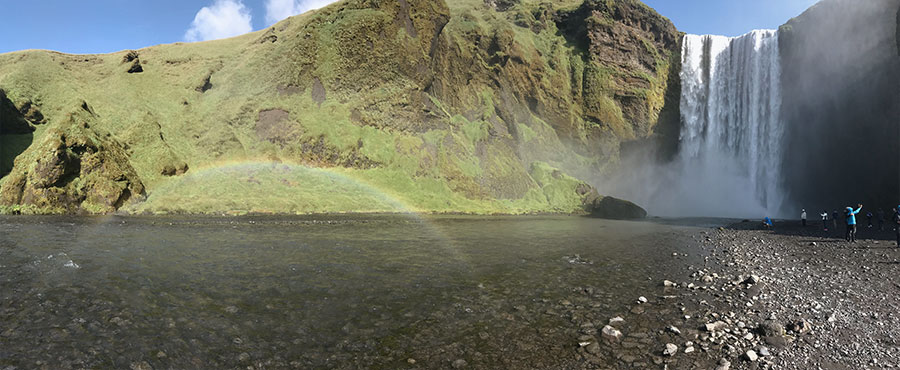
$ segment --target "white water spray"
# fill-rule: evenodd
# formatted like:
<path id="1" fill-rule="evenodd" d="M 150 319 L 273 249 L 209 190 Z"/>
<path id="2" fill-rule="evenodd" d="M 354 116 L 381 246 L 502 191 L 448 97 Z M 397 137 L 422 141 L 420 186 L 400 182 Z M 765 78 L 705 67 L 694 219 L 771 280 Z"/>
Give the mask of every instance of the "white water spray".
<path id="1" fill-rule="evenodd" d="M 777 30 L 758 30 L 739 37 L 686 35 L 683 40 L 681 81 L 682 89 L 680 106 L 682 126 L 680 134 L 679 152 L 673 162 L 662 165 L 649 165 L 650 158 L 626 158 L 628 171 L 603 188 L 644 205 L 652 215 L 680 217 L 690 216 L 739 217 L 783 216 L 784 200 L 781 171 L 783 156 L 787 154 L 784 145 L 784 128 L 781 122 L 781 75 Z"/>
<path id="2" fill-rule="evenodd" d="M 781 119 L 780 67 L 777 30 L 758 30 L 739 37 L 685 35 L 683 46 L 681 113 L 683 126 L 681 131 L 679 160 L 690 185 L 686 190 L 689 199 L 697 203 L 692 208 L 708 215 L 736 214 L 773 215 L 780 213 L 784 197 L 781 174 L 784 130 Z"/>

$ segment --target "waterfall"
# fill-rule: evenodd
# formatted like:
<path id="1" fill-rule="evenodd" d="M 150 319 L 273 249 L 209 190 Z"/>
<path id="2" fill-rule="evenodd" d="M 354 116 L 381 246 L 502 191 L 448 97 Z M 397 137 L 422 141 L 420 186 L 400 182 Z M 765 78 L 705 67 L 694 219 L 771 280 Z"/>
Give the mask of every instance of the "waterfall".
<path id="1" fill-rule="evenodd" d="M 678 203 L 688 202 L 678 207 L 696 215 L 720 216 L 724 215 L 769 216 L 780 214 L 785 194 L 781 185 L 784 128 L 781 122 L 781 101 L 779 52 L 777 30 L 758 30 L 738 37 L 686 35 L 683 41 L 681 78 L 682 82 L 681 105 L 682 128 L 680 134 L 680 149 L 677 160 L 682 183 Z"/>

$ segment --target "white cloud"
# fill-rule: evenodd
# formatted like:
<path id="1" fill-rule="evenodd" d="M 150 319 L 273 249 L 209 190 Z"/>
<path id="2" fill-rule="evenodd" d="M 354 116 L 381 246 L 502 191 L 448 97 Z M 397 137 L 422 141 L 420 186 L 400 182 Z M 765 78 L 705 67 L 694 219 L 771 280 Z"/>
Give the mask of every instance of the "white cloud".
<path id="1" fill-rule="evenodd" d="M 196 15 L 191 27 L 185 34 L 185 39 L 190 42 L 210 40 L 231 37 L 251 32 L 252 28 L 250 9 L 245 6 L 241 0 L 217 0 L 214 4 L 208 7 L 203 7 Z"/>
<path id="2" fill-rule="evenodd" d="M 295 15 L 300 14 L 313 9 L 317 9 L 326 6 L 338 0 L 266 0 L 266 19 L 269 24 L 273 24 L 286 18 Z"/>

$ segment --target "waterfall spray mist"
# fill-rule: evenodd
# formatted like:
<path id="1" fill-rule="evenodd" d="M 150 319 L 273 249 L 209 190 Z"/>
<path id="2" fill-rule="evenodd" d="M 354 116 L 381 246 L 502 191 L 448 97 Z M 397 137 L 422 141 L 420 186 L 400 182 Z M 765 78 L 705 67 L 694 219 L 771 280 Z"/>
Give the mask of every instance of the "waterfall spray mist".
<path id="1" fill-rule="evenodd" d="M 759 217 L 783 215 L 785 199 L 782 183 L 782 163 L 785 152 L 781 114 L 780 62 L 777 30 L 758 30 L 739 37 L 686 35 L 683 41 L 681 83 L 682 87 L 680 111 L 682 123 L 679 141 L 679 152 L 672 162 L 662 165 L 648 165 L 647 157 L 622 159 L 628 169 L 635 169 L 604 187 L 643 204 L 654 215 L 669 216 Z"/>

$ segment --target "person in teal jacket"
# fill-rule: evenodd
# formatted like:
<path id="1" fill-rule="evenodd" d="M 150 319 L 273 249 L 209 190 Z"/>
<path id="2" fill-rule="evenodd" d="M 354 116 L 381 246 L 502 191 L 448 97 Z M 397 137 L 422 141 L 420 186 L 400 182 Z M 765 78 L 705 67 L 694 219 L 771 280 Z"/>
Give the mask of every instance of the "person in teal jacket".
<path id="1" fill-rule="evenodd" d="M 859 213 L 863 207 L 862 204 L 859 204 L 857 209 L 853 211 L 852 207 L 847 207 L 845 212 L 845 216 L 847 225 L 846 233 L 846 237 L 845 237 L 848 242 L 856 242 L 856 232 L 857 232 L 855 215 Z"/>

